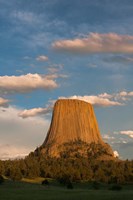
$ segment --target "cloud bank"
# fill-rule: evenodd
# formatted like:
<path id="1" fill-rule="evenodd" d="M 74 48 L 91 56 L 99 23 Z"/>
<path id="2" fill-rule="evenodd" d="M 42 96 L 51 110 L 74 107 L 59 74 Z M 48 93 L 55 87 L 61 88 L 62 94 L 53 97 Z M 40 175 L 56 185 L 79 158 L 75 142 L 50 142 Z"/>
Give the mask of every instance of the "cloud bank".
<path id="1" fill-rule="evenodd" d="M 101 34 L 99 33 L 90 33 L 89 35 L 83 38 L 78 38 L 66 40 L 59 40 L 55 41 L 52 45 L 52 48 L 58 51 L 65 52 L 84 54 L 97 53 L 126 53 L 128 54 L 133 53 L 133 36 L 127 35 L 121 35 L 114 33 Z"/>
<path id="2" fill-rule="evenodd" d="M 76 99 L 84 101 L 90 103 L 95 106 L 102 107 L 115 106 L 119 106 L 123 105 L 122 103 L 115 101 L 109 99 L 112 98 L 112 95 L 105 93 L 103 94 L 101 94 L 97 96 L 76 96 L 76 95 L 68 97 L 60 97 L 57 99 Z M 19 116 L 20 117 L 25 118 L 32 117 L 36 116 L 50 113 L 52 111 L 55 101 L 54 99 L 53 101 L 51 101 L 49 105 L 44 108 L 42 107 L 41 109 L 40 107 L 38 108 L 26 109 L 22 111 L 18 114 Z"/>
<path id="3" fill-rule="evenodd" d="M 111 94 L 106 93 L 102 93 L 97 95 L 88 95 L 82 96 L 76 95 L 67 97 L 61 96 L 57 98 L 60 99 L 75 99 L 84 101 L 89 103 L 96 107 L 104 107 L 117 106 L 121 106 L 125 105 L 125 102 L 131 100 L 128 98 L 133 96 L 133 92 L 121 91 L 122 92 Z M 54 104 L 56 100 L 52 100 L 51 103 L 50 101 L 46 107 L 33 108 L 31 109 L 26 109 L 22 111 L 19 113 L 19 117 L 25 118 L 32 117 L 40 115 L 44 115 L 50 113 L 52 111 Z M 52 77 L 56 77 L 56 75 L 52 75 Z"/>
<path id="4" fill-rule="evenodd" d="M 59 97 L 59 99 L 76 99 L 84 101 L 90 103 L 95 106 L 103 107 L 114 106 L 119 106 L 123 104 L 121 103 L 116 101 L 110 100 L 107 98 L 102 97 L 101 95 L 95 96 L 79 96 L 73 95 L 75 96 L 65 97 Z"/>
<path id="5" fill-rule="evenodd" d="M 34 74 L 29 73 L 29 74 L 17 76 L 0 76 L 0 92 L 9 93 L 24 93 L 32 91 L 38 89 L 42 89 L 49 90 L 57 88 L 58 86 L 55 80 L 55 78 L 58 76 L 54 76 Z"/>

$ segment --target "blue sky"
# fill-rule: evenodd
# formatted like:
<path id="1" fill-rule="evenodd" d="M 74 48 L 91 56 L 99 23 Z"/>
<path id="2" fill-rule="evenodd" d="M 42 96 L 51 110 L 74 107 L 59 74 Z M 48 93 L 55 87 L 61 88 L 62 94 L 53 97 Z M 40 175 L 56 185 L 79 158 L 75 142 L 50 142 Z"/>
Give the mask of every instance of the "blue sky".
<path id="1" fill-rule="evenodd" d="M 1 138 L 0 147 L 0 158 L 14 157 L 20 155 L 24 155 L 32 151 L 43 142 L 49 126 L 53 104 L 58 98 L 72 98 L 81 99 L 93 104 L 102 136 L 119 154 L 121 158 L 127 158 L 132 159 L 133 143 L 133 117 L 132 113 L 133 103 L 133 81 L 132 77 L 133 71 L 133 28 L 132 24 L 133 16 L 133 0 L 92 0 L 73 0 L 69 1 L 63 0 L 12 0 L 10 1 L 0 0 L 0 128 L 0 134 Z"/>

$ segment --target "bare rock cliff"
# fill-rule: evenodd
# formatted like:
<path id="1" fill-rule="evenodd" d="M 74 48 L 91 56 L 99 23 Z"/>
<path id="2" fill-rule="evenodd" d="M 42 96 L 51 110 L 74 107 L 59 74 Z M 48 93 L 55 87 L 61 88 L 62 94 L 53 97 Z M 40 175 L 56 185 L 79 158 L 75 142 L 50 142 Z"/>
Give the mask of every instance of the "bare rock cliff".
<path id="1" fill-rule="evenodd" d="M 102 147 L 106 150 L 109 155 L 113 157 L 113 152 L 110 146 L 104 143 L 101 137 L 97 122 L 92 105 L 86 102 L 79 100 L 65 99 L 57 100 L 54 107 L 51 124 L 45 140 L 41 147 L 41 151 L 46 153 L 46 152 L 51 156 L 59 157 L 62 151 L 64 152 L 66 147 L 68 151 L 68 146 L 74 149 L 75 147 L 77 152 L 77 148 L 82 155 L 83 156 L 88 154 L 88 150 L 90 149 L 90 144 L 100 145 L 100 149 Z M 78 147 L 77 147 L 77 143 L 78 143 Z M 68 144 L 70 145 L 65 145 Z M 80 148 L 81 145 L 81 150 Z"/>

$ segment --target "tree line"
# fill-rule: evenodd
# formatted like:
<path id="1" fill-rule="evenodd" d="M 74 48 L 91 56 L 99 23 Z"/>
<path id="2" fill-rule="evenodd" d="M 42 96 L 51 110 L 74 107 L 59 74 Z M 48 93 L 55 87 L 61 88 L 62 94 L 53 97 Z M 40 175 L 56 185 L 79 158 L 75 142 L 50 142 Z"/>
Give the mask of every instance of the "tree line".
<path id="1" fill-rule="evenodd" d="M 0 174 L 1 176 L 5 176 L 13 180 L 20 180 L 23 178 L 33 178 L 37 177 L 52 178 L 58 180 L 68 179 L 74 182 L 81 181 L 95 181 L 109 183 L 133 183 L 133 160 L 131 161 L 127 160 L 123 161 L 119 160 L 107 160 L 105 161 L 92 158 L 83 157 L 77 156 L 79 157 L 68 157 L 52 158 L 46 155 L 42 155 L 40 152 L 40 155 L 35 155 L 35 153 L 30 153 L 25 159 L 13 160 L 0 161 Z"/>

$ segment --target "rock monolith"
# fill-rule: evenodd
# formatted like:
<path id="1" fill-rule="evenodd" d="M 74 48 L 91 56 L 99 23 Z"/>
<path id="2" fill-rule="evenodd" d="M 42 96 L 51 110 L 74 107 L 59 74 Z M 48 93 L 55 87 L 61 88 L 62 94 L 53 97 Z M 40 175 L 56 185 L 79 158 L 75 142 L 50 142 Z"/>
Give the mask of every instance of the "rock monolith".
<path id="1" fill-rule="evenodd" d="M 41 152 L 43 153 L 47 153 L 49 156 L 54 157 L 58 157 L 70 153 L 75 152 L 72 154 L 78 153 L 83 156 L 88 156 L 91 151 L 94 151 L 93 154 L 95 154 L 95 149 L 96 147 L 96 153 L 104 158 L 112 158 L 114 157 L 113 152 L 110 146 L 103 141 L 99 130 L 98 125 L 93 108 L 91 104 L 80 100 L 68 99 L 59 99 L 61 100 L 57 100 L 54 106 L 52 118 L 50 127 L 45 140 L 41 147 Z"/>

